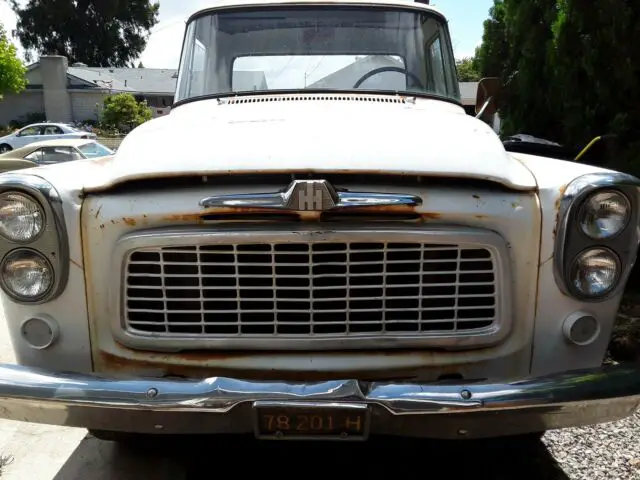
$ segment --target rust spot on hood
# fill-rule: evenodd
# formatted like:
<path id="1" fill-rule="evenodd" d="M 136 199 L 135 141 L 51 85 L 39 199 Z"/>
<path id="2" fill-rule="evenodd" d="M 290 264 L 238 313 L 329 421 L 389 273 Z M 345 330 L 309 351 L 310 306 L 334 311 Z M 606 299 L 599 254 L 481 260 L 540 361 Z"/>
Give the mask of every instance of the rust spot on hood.
<path id="1" fill-rule="evenodd" d="M 126 225 L 130 226 L 132 227 L 136 225 L 136 220 L 133 218 L 127 217 L 123 217 L 122 219 Z"/>

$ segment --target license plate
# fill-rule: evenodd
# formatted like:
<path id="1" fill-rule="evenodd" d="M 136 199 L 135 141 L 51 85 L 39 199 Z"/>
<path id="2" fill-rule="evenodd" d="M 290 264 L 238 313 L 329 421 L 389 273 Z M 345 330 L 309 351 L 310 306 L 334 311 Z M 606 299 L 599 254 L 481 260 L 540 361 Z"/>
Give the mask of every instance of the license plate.
<path id="1" fill-rule="evenodd" d="M 254 402 L 256 438 L 265 439 L 352 440 L 365 440 L 369 432 L 369 410 L 367 405 L 343 403 L 313 403 L 275 402 Z"/>

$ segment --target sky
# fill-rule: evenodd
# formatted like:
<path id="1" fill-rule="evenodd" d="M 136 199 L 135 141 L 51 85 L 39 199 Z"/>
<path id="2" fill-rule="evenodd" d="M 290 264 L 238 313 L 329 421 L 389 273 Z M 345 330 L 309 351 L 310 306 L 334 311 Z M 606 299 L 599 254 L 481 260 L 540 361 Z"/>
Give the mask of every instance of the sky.
<path id="1" fill-rule="evenodd" d="M 186 19 L 193 13 L 198 10 L 215 4 L 215 0 L 160 0 L 159 23 L 152 29 L 147 46 L 140 59 L 146 68 L 177 68 L 181 49 Z M 483 22 L 487 17 L 489 9 L 494 0 L 432 0 L 432 4 L 444 13 L 449 20 L 454 50 L 456 58 L 460 58 L 473 55 L 475 49 L 481 42 L 483 27 Z M 0 0 L 0 20 L 9 34 L 15 27 L 16 19 L 6 0 Z M 22 57 L 23 51 L 16 40 L 14 40 Z"/>

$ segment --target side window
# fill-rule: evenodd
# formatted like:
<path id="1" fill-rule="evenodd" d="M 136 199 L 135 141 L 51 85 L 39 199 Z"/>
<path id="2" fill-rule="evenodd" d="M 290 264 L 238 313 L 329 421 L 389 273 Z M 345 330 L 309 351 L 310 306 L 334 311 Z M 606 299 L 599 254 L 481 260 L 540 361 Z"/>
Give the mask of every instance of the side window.
<path id="1" fill-rule="evenodd" d="M 42 149 L 39 149 L 35 151 L 24 157 L 25 160 L 28 160 L 38 164 L 42 164 Z"/>
<path id="2" fill-rule="evenodd" d="M 434 87 L 436 92 L 446 95 L 447 91 L 445 72 L 440 38 L 438 35 L 431 43 L 429 47 L 429 53 L 432 70 L 433 81 Z"/>
<path id="3" fill-rule="evenodd" d="M 40 135 L 41 129 L 42 128 L 38 127 L 34 126 L 35 127 L 29 127 L 25 128 L 19 132 L 17 136 L 23 137 L 24 136 L 29 136 Z"/>
<path id="4" fill-rule="evenodd" d="M 76 160 L 83 158 L 75 148 L 69 147 L 44 147 L 39 150 L 40 156 L 37 160 L 26 157 L 27 159 L 43 165 L 53 164 L 66 162 Z"/>
<path id="5" fill-rule="evenodd" d="M 55 126 L 48 126 L 44 127 L 43 135 L 59 135 L 63 134 L 63 132 L 59 127 Z"/>

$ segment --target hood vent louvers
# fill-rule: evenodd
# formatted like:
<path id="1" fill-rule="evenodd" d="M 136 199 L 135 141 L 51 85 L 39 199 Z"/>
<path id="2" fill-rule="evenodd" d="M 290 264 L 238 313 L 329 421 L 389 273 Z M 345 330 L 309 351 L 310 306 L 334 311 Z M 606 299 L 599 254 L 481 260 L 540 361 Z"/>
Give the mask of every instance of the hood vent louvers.
<path id="1" fill-rule="evenodd" d="M 366 96 L 362 95 L 356 95 L 309 94 L 305 95 L 285 95 L 238 97 L 233 98 L 219 99 L 219 104 L 233 105 L 240 104 L 259 103 L 282 102 L 317 101 L 336 101 L 357 102 L 374 103 L 415 104 L 415 98 L 411 97 Z"/>

